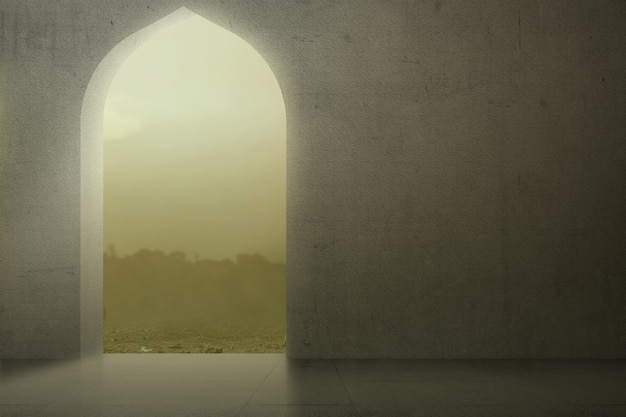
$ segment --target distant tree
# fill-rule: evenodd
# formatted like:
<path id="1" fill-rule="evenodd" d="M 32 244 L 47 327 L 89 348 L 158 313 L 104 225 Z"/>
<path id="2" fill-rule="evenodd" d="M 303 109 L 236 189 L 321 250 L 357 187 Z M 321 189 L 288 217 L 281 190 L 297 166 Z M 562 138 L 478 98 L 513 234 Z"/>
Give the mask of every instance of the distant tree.
<path id="1" fill-rule="evenodd" d="M 117 254 L 115 246 L 112 244 L 110 244 L 105 251 L 105 255 L 111 257 L 117 257 Z"/>

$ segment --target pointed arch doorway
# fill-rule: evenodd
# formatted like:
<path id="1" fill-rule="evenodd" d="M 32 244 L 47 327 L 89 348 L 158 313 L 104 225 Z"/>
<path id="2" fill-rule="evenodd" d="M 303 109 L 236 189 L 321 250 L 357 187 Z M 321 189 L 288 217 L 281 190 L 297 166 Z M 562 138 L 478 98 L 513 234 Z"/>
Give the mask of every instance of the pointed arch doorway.
<path id="1" fill-rule="evenodd" d="M 284 351 L 285 279 L 285 107 L 277 81 L 264 59 L 244 40 L 184 8 L 127 38 L 107 55 L 92 77 L 84 100 L 81 125 L 81 332 L 83 353 L 102 351 L 115 352 L 243 352 Z M 262 334 L 246 333 L 245 327 L 274 332 L 274 343 Z M 282 335 L 268 329 L 279 322 Z M 92 307 L 104 304 L 106 315 Z M 124 342 L 125 333 L 137 336 Z M 236 337 L 249 339 L 238 344 Z M 123 330 L 120 323 L 131 324 Z"/>

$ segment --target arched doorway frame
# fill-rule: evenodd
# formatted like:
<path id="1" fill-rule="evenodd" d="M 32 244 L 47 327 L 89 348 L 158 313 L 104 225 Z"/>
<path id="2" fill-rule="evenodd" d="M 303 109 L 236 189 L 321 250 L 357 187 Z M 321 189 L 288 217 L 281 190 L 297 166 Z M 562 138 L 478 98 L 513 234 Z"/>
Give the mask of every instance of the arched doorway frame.
<path id="1" fill-rule="evenodd" d="M 138 30 L 121 41 L 106 54 L 93 73 L 87 86 L 83 100 L 81 113 L 80 148 L 80 288 L 80 329 L 81 357 L 95 356 L 103 354 L 103 189 L 103 121 L 104 109 L 109 87 L 113 79 L 124 62 L 140 44 L 167 28 L 196 15 L 207 19 L 200 14 L 193 12 L 184 6 L 172 13 Z"/>

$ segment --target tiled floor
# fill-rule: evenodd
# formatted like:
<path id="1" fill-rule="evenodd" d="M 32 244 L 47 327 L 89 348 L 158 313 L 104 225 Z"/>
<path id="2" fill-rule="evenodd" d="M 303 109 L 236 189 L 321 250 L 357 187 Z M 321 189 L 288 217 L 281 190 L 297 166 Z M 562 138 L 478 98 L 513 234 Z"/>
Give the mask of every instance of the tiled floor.
<path id="1" fill-rule="evenodd" d="M 0 360 L 0 416 L 67 417 L 109 417 L 256 416 L 366 417 L 438 416 L 499 417 L 522 416 L 626 417 L 626 361 L 470 360 L 288 360 L 281 354 L 109 354 L 96 359 L 67 361 Z"/>

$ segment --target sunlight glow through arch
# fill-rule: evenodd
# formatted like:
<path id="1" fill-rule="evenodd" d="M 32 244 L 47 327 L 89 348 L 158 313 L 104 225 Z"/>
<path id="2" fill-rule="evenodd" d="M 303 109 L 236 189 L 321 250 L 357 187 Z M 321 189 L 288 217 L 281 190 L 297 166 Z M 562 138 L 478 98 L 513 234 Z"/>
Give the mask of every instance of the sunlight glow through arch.
<path id="1" fill-rule="evenodd" d="M 120 254 L 130 254 L 144 248 L 183 252 L 213 258 L 235 257 L 239 253 L 259 253 L 275 261 L 285 261 L 285 111 L 281 92 L 275 77 L 265 61 L 249 44 L 230 32 L 195 15 L 164 30 L 141 45 L 123 62 L 111 84 L 104 111 L 104 189 L 105 246 L 114 245 Z"/>

